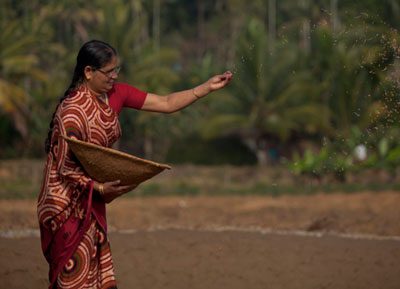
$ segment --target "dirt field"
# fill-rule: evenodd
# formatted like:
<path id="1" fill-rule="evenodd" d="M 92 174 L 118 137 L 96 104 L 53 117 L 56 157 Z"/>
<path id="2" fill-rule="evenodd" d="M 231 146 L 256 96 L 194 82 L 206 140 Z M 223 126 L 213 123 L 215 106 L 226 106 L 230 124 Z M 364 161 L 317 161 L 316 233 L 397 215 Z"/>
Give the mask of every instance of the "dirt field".
<path id="1" fill-rule="evenodd" d="M 122 198 L 108 206 L 108 221 L 115 266 L 120 288 L 172 288 L 176 289 L 191 288 L 273 289 L 286 288 L 316 288 L 383 289 L 400 288 L 400 193 L 394 192 L 379 193 L 337 194 L 288 197 L 192 197 Z M 0 200 L 0 271 L 2 283 L 1 288 L 45 288 L 47 284 L 47 266 L 41 254 L 36 223 L 35 200 Z"/>

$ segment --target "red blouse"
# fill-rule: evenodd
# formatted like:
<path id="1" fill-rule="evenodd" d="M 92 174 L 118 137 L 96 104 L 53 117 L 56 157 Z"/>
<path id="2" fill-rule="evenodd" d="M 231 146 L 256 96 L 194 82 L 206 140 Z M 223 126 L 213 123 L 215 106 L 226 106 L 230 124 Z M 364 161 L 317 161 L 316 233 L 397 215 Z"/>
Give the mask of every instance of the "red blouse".
<path id="1" fill-rule="evenodd" d="M 108 92 L 109 102 L 110 107 L 119 115 L 123 107 L 128 107 L 136 109 L 141 109 L 143 105 L 147 95 L 147 93 L 125 83 L 115 83 L 112 89 Z"/>

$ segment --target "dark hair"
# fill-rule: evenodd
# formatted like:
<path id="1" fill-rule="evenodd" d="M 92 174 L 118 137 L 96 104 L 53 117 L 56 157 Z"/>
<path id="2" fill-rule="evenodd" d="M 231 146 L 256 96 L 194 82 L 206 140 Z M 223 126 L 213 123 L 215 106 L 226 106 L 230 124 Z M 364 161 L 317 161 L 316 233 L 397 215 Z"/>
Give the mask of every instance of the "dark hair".
<path id="1" fill-rule="evenodd" d="M 60 99 L 54 112 L 49 127 L 48 135 L 45 142 L 45 152 L 49 153 L 51 146 L 51 139 L 53 130 L 54 122 L 54 118 L 58 108 L 61 103 L 76 89 L 83 83 L 84 79 L 84 70 L 87 65 L 95 69 L 99 69 L 109 63 L 113 57 L 117 55 L 116 51 L 113 47 L 106 43 L 102 41 L 96 40 L 91 40 L 83 45 L 79 51 L 77 57 L 74 72 L 71 83 L 68 88 Z"/>

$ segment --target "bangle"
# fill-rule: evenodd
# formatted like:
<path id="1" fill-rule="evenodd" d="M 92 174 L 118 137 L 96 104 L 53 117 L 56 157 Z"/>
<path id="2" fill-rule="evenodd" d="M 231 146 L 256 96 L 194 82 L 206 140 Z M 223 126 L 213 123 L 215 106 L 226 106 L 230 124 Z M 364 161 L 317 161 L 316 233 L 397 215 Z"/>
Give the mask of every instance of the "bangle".
<path id="1" fill-rule="evenodd" d="M 103 184 L 99 184 L 98 189 L 98 190 L 101 196 L 102 195 L 104 194 L 104 189 Z"/>
<path id="2" fill-rule="evenodd" d="M 195 89 L 194 87 L 192 90 L 193 95 L 197 98 L 195 99 L 200 99 L 201 97 L 197 95 L 196 96 Z"/>

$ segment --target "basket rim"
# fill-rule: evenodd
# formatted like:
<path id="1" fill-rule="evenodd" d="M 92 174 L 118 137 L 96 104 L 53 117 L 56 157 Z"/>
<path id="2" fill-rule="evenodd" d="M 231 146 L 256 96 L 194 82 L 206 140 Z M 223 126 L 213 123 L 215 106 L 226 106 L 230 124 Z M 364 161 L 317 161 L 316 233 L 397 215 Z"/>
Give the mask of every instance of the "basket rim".
<path id="1" fill-rule="evenodd" d="M 61 135 L 61 137 L 65 139 L 68 143 L 73 143 L 77 144 L 91 148 L 97 149 L 107 153 L 109 153 L 133 160 L 134 161 L 138 161 L 166 169 L 171 169 L 171 166 L 166 164 L 158 163 L 157 162 L 141 158 L 127 153 L 116 150 L 111 148 L 105 147 L 91 143 L 71 138 L 65 135 Z"/>

